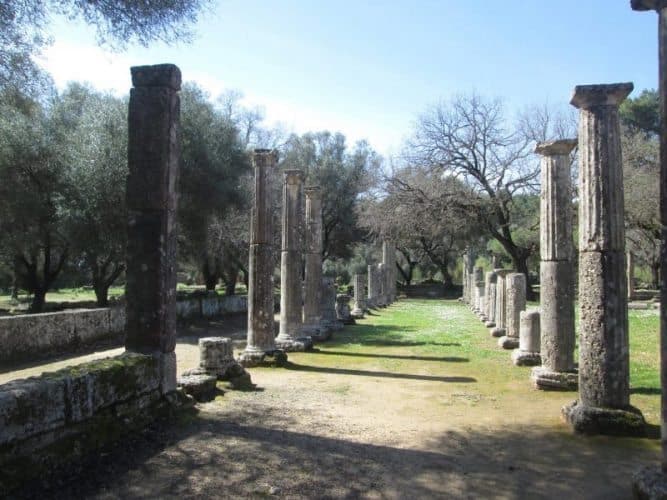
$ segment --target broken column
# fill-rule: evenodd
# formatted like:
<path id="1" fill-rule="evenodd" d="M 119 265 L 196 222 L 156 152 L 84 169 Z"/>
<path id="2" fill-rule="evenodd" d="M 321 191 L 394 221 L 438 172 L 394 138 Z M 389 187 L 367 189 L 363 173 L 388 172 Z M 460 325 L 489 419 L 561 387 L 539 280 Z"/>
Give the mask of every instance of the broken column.
<path id="1" fill-rule="evenodd" d="M 631 0 L 631 5 L 634 10 L 642 11 L 655 10 L 658 14 L 659 66 L 660 131 L 660 215 L 662 228 L 661 233 L 661 267 L 660 308 L 660 358 L 661 366 L 660 375 L 662 392 L 661 397 L 661 437 L 662 459 L 660 465 L 645 467 L 633 476 L 633 493 L 635 498 L 647 499 L 651 498 L 667 498 L 667 317 L 667 272 L 663 272 L 667 267 L 667 188 L 667 122 L 667 0 Z"/>
<path id="2" fill-rule="evenodd" d="M 277 152 L 264 149 L 256 149 L 252 156 L 254 171 L 254 194 L 251 212 L 248 288 L 248 321 L 247 344 L 238 361 L 245 366 L 252 366 L 264 362 L 267 356 L 273 357 L 276 353 L 274 319 L 273 238 L 273 221 L 272 216 L 273 206 L 271 194 L 271 180 L 278 161 Z M 285 356 L 281 351 L 281 359 Z"/>
<path id="3" fill-rule="evenodd" d="M 540 348 L 542 365 L 532 370 L 531 378 L 536 388 L 546 390 L 576 390 L 578 381 L 574 360 L 575 341 L 574 290 L 573 276 L 572 203 L 571 174 L 569 155 L 577 143 L 576 139 L 567 139 L 538 144 L 535 151 L 542 156 L 541 163 L 540 247 L 541 258 L 540 269 L 540 290 L 541 312 L 540 320 L 541 344 Z"/>
<path id="4" fill-rule="evenodd" d="M 579 178 L 579 300 L 580 322 L 579 365 L 579 400 L 563 408 L 563 416 L 573 427 L 576 432 L 599 434 L 645 435 L 645 423 L 641 412 L 630 405 L 627 294 L 625 263 L 623 178 L 618 107 L 633 89 L 632 83 L 576 86 L 571 104 L 580 109 L 579 134 L 580 173 Z"/>
<path id="5" fill-rule="evenodd" d="M 365 276 L 360 274 L 355 274 L 353 282 L 354 292 L 354 306 L 351 312 L 352 317 L 358 319 L 363 318 L 366 310 L 365 291 Z"/>
<path id="6" fill-rule="evenodd" d="M 321 331 L 320 335 L 321 339 L 326 339 L 331 337 L 331 333 L 342 328 L 344 326 L 337 320 L 336 309 L 336 288 L 333 277 L 322 277 L 321 304 L 320 308 L 322 317 L 321 322 Z"/>
<path id="7" fill-rule="evenodd" d="M 337 321 L 345 325 L 350 325 L 355 324 L 355 321 L 351 314 L 349 303 L 351 298 L 348 294 L 337 294 L 335 301 L 335 307 L 336 317 Z"/>
<path id="8" fill-rule="evenodd" d="M 302 337 L 302 298 L 301 275 L 301 219 L 303 172 L 299 170 L 285 170 L 283 188 L 282 234 L 281 269 L 281 296 L 279 333 L 276 339 L 276 345 L 286 351 L 302 351 L 312 347 L 312 340 L 308 337 Z"/>
<path id="9" fill-rule="evenodd" d="M 495 300 L 496 304 L 495 309 L 495 326 L 490 331 L 491 336 L 496 337 L 502 337 L 506 335 L 506 294 L 505 277 L 512 271 L 501 269 L 496 269 L 496 275 Z"/>
<path id="10" fill-rule="evenodd" d="M 161 392 L 166 395 L 176 390 L 176 254 L 177 250 L 176 229 L 177 192 L 180 156 L 179 130 L 181 73 L 177 66 L 170 64 L 131 67 L 133 87 L 130 92 L 128 123 L 128 172 L 126 192 L 126 203 L 128 212 L 125 296 L 127 300 L 126 317 L 126 350 L 159 357 Z"/>
<path id="11" fill-rule="evenodd" d="M 525 310 L 526 304 L 526 276 L 522 273 L 510 273 L 505 276 L 505 321 L 506 335 L 498 339 L 498 345 L 504 349 L 514 349 L 519 347 L 520 317 L 521 311 Z"/>
<path id="12" fill-rule="evenodd" d="M 321 324 L 321 311 L 320 307 L 322 284 L 322 207 L 321 190 L 319 186 L 305 187 L 306 206 L 305 215 L 306 222 L 305 269 L 303 307 L 303 320 L 302 333 L 317 338 Z"/>
<path id="13" fill-rule="evenodd" d="M 494 327 L 495 325 L 496 289 L 497 275 L 495 271 L 488 271 L 485 276 L 485 315 L 486 319 L 485 324 L 486 327 Z"/>
<path id="14" fill-rule="evenodd" d="M 541 361 L 540 354 L 540 312 L 537 308 L 524 311 L 521 311 L 520 316 L 519 348 L 512 351 L 512 360 L 515 365 L 520 366 L 532 366 L 539 365 Z"/>

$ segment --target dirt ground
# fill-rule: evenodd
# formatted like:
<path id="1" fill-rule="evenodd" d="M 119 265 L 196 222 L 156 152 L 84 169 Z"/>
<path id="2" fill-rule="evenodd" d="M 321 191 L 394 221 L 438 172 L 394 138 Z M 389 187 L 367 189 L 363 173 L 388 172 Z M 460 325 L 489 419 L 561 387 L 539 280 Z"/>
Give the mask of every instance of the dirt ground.
<path id="1" fill-rule="evenodd" d="M 54 498 L 94 498 L 98 499 L 278 497 L 291 498 L 540 498 L 601 499 L 630 498 L 630 476 L 641 466 L 659 461 L 658 440 L 573 436 L 559 418 L 560 406 L 575 399 L 575 393 L 544 393 L 533 390 L 528 382 L 528 369 L 512 367 L 507 351 L 498 353 L 483 326 L 467 327 L 467 331 L 444 342 L 442 332 L 433 337 L 392 330 L 387 321 L 395 311 L 410 315 L 414 303 L 401 302 L 335 335 L 337 340 L 320 345 L 315 353 L 291 353 L 289 367 L 251 369 L 256 390 L 246 392 L 228 391 L 214 401 L 198 406 L 198 413 L 160 427 L 99 458 L 78 480 L 49 494 Z M 465 325 L 477 325 L 464 307 L 450 304 L 438 309 L 416 308 L 414 315 L 439 310 L 432 324 L 445 332 L 451 321 L 465 317 Z M 177 353 L 180 371 L 197 363 L 196 331 L 179 342 Z M 478 345 L 490 345 L 478 361 L 465 339 L 473 336 Z M 386 342 L 378 341 L 377 333 L 386 331 Z M 361 338 L 370 327 L 374 336 Z M 207 334 L 215 333 L 215 327 L 208 327 Z"/>

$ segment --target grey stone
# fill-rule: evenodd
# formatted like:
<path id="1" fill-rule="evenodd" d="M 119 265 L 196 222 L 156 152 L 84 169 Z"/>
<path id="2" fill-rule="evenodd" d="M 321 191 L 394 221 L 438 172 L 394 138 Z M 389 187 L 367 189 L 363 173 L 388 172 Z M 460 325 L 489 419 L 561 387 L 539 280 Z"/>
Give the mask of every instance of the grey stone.
<path id="1" fill-rule="evenodd" d="M 367 306 L 370 308 L 376 308 L 378 300 L 378 286 L 376 274 L 377 273 L 377 269 L 375 265 L 367 265 L 368 287 L 368 291 Z"/>
<path id="2" fill-rule="evenodd" d="M 543 390 L 568 391 L 576 391 L 578 387 L 578 374 L 576 370 L 568 372 L 562 371 L 553 371 L 548 369 L 543 366 L 537 366 L 531 372 L 531 380 L 535 388 Z M 542 355 L 542 363 L 544 359 Z"/>
<path id="3" fill-rule="evenodd" d="M 595 435 L 594 434 L 640 437 L 646 436 L 646 423 L 640 411 L 629 405 L 624 408 L 595 407 L 582 404 L 578 401 L 562 408 L 562 416 L 573 428 L 576 433 Z"/>
<path id="4" fill-rule="evenodd" d="M 196 401 L 203 402 L 211 400 L 215 398 L 217 377 L 206 373 L 197 373 L 189 372 L 178 377 L 178 387 L 182 389 L 185 393 L 193 397 Z"/>
<path id="5" fill-rule="evenodd" d="M 343 327 L 342 323 L 337 320 L 336 311 L 336 289 L 333 278 L 327 277 L 322 277 L 322 300 L 321 309 L 322 313 L 321 330 L 320 336 L 317 337 L 318 340 L 324 340 L 330 337 L 332 332 L 342 329 Z"/>
<path id="6" fill-rule="evenodd" d="M 366 310 L 365 289 L 365 275 L 355 274 L 353 283 L 354 289 L 354 306 L 351 312 L 351 316 L 354 318 L 359 319 L 363 318 Z"/>
<path id="7" fill-rule="evenodd" d="M 345 324 L 354 324 L 355 322 L 351 315 L 351 312 L 349 304 L 350 300 L 350 296 L 346 294 L 337 294 L 336 299 L 336 314 L 337 320 Z"/>
<path id="8" fill-rule="evenodd" d="M 509 270 L 499 269 L 495 271 L 497 276 L 496 283 L 496 288 L 495 327 L 490 330 L 491 337 L 504 337 L 507 331 L 506 328 L 506 277 L 511 271 Z"/>
<path id="9" fill-rule="evenodd" d="M 321 327 L 321 302 L 322 260 L 321 256 L 322 248 L 322 205 L 321 190 L 319 186 L 305 187 L 306 206 L 305 215 L 306 220 L 305 271 L 304 285 L 302 334 L 306 335 L 317 336 Z"/>
<path id="10" fill-rule="evenodd" d="M 532 366 L 539 365 L 541 361 L 540 354 L 540 312 L 536 309 L 532 309 L 520 312 L 520 329 L 519 348 L 513 351 L 512 356 L 513 363 L 518 366 Z"/>
<path id="11" fill-rule="evenodd" d="M 633 475 L 632 484 L 633 498 L 637 500 L 667 500 L 667 475 L 660 466 L 645 467 Z"/>
<path id="12" fill-rule="evenodd" d="M 520 313 L 526 308 L 526 279 L 524 274 L 520 273 L 510 273 L 505 276 L 505 308 L 506 336 L 500 338 L 498 342 L 499 346 L 505 349 L 513 349 L 519 347 L 520 317 Z"/>

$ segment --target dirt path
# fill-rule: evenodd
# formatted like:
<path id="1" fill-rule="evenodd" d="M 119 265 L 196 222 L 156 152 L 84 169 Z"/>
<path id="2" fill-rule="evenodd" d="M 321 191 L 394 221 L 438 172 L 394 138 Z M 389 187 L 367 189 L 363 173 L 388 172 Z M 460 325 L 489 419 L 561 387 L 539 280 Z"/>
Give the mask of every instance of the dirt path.
<path id="1" fill-rule="evenodd" d="M 212 498 L 273 496 L 291 498 L 629 498 L 630 478 L 638 466 L 658 460 L 658 441 L 651 440 L 574 437 L 559 420 L 559 407 L 575 398 L 573 393 L 546 394 L 534 391 L 528 382 L 528 369 L 512 367 L 507 352 L 498 351 L 485 330 L 463 306 L 450 302 L 408 301 L 399 303 L 336 335 L 335 341 L 319 345 L 319 352 L 291 354 L 288 369 L 253 369 L 250 373 L 259 390 L 248 392 L 228 392 L 212 402 L 200 406 L 200 412 L 104 456 L 76 482 L 58 491 L 56 497 L 113 499 L 142 498 Z M 179 366 L 184 367 L 196 358 L 195 343 L 178 345 Z M 391 325 L 400 320 L 402 328 Z"/>

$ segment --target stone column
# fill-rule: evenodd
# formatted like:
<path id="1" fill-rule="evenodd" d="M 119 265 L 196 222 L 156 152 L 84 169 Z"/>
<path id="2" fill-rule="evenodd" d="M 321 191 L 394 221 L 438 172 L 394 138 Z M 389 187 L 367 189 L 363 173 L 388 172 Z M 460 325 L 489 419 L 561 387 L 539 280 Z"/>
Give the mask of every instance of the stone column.
<path id="1" fill-rule="evenodd" d="M 627 283 L 627 297 L 629 301 L 634 299 L 635 295 L 634 277 L 635 273 L 634 257 L 632 252 L 628 251 L 626 255 L 626 261 Z"/>
<path id="2" fill-rule="evenodd" d="M 322 277 L 321 306 L 321 310 L 322 316 L 321 325 L 321 332 L 320 336 L 324 339 L 330 338 L 332 332 L 340 329 L 344 326 L 337 320 L 336 309 L 336 288 L 333 277 Z"/>
<path id="3" fill-rule="evenodd" d="M 540 356 L 540 312 L 537 308 L 520 312 L 520 331 L 519 348 L 512 351 L 512 360 L 515 365 L 520 366 L 532 366 L 539 365 L 541 361 Z"/>
<path id="4" fill-rule="evenodd" d="M 176 233 L 177 190 L 179 174 L 180 148 L 179 136 L 181 72 L 177 66 L 171 64 L 131 67 L 133 87 L 130 92 L 128 119 L 128 173 L 126 189 L 126 203 L 128 211 L 127 229 L 126 284 L 126 350 L 155 355 L 160 359 L 161 392 L 165 394 L 175 391 L 176 387 L 176 262 L 177 245 Z"/>
<path id="5" fill-rule="evenodd" d="M 386 301 L 388 305 L 394 302 L 396 298 L 396 251 L 392 242 L 388 240 L 384 240 L 382 246 L 383 262 L 386 275 Z"/>
<path id="6" fill-rule="evenodd" d="M 579 299 L 580 321 L 579 366 L 579 400 L 563 409 L 563 416 L 577 432 L 589 433 L 641 435 L 645 434 L 645 423 L 640 411 L 630 406 L 628 325 L 627 310 L 627 287 L 625 271 L 624 212 L 622 165 L 618 106 L 634 88 L 630 82 L 621 84 L 576 86 L 571 104 L 580 109 L 579 134 L 580 173 L 579 178 Z"/>
<path id="7" fill-rule="evenodd" d="M 309 338 L 301 337 L 302 319 L 301 255 L 301 240 L 302 194 L 303 172 L 299 170 L 285 170 L 283 188 L 282 234 L 281 269 L 281 293 L 279 333 L 276 339 L 276 345 L 286 351 L 302 351 L 310 347 L 313 341 Z"/>
<path id="8" fill-rule="evenodd" d="M 476 267 L 473 272 L 472 279 L 473 293 L 473 297 L 474 297 L 472 306 L 473 310 L 476 314 L 480 314 L 481 309 L 482 305 L 484 286 L 484 270 L 480 267 Z"/>
<path id="9" fill-rule="evenodd" d="M 377 272 L 376 277 L 377 281 L 378 297 L 377 302 L 378 306 L 383 308 L 387 306 L 386 287 L 386 271 L 385 266 L 382 262 L 377 265 Z"/>
<path id="10" fill-rule="evenodd" d="M 366 309 L 365 292 L 365 276 L 360 274 L 355 274 L 353 282 L 354 292 L 354 306 L 351 312 L 353 318 L 359 319 L 364 317 L 364 313 Z"/>
<path id="11" fill-rule="evenodd" d="M 495 327 L 490 330 L 491 337 L 504 337 L 506 334 L 506 277 L 512 271 L 501 269 L 497 269 L 496 271 L 495 320 Z"/>
<path id="12" fill-rule="evenodd" d="M 322 208 L 321 190 L 319 186 L 305 187 L 306 206 L 305 213 L 306 224 L 305 269 L 303 309 L 303 324 L 302 331 L 304 335 L 318 336 L 321 325 L 321 312 L 320 308 L 322 284 Z"/>
<path id="13" fill-rule="evenodd" d="M 634 10 L 656 10 L 659 18 L 658 25 L 659 55 L 659 88 L 661 117 L 660 136 L 660 158 L 661 166 L 660 183 L 661 189 L 660 198 L 660 205 L 662 232 L 661 245 L 661 278 L 660 309 L 661 313 L 660 332 L 661 386 L 662 390 L 661 405 L 661 413 L 662 457 L 661 466 L 644 468 L 633 477 L 633 492 L 636 498 L 667 498 L 667 272 L 663 272 L 667 267 L 667 188 L 667 121 L 667 0 L 632 0 L 631 5 Z"/>
<path id="14" fill-rule="evenodd" d="M 485 327 L 491 327 L 495 326 L 494 318 L 495 316 L 495 290 L 497 279 L 497 275 L 495 271 L 490 271 L 485 274 L 485 300 L 484 309 Z"/>
<path id="15" fill-rule="evenodd" d="M 370 308 L 375 308 L 378 306 L 377 301 L 378 290 L 377 289 L 377 281 L 376 277 L 377 269 L 375 265 L 367 265 L 368 287 L 368 293 L 367 306 Z"/>
<path id="16" fill-rule="evenodd" d="M 510 273 L 505 278 L 505 290 L 506 294 L 505 301 L 505 309 L 506 335 L 498 340 L 498 345 L 505 349 L 514 349 L 519 347 L 520 317 L 521 311 L 525 310 L 526 304 L 526 276 L 522 273 Z"/>
<path id="17" fill-rule="evenodd" d="M 577 143 L 575 138 L 537 144 L 536 153 L 542 155 L 541 167 L 540 243 L 541 261 L 540 265 L 541 333 L 541 354 L 542 366 L 534 368 L 530 377 L 536 388 L 546 390 L 576 390 L 578 381 L 574 360 L 575 339 L 574 290 L 573 276 L 572 205 L 571 172 L 569 155 Z"/>
<path id="18" fill-rule="evenodd" d="M 271 182 L 278 160 L 277 152 L 264 149 L 256 149 L 252 156 L 254 171 L 254 195 L 251 213 L 248 289 L 248 320 L 247 345 L 238 361 L 245 366 L 261 364 L 267 356 L 273 357 L 276 351 L 274 319 L 273 238 L 273 202 L 271 194 Z"/>

